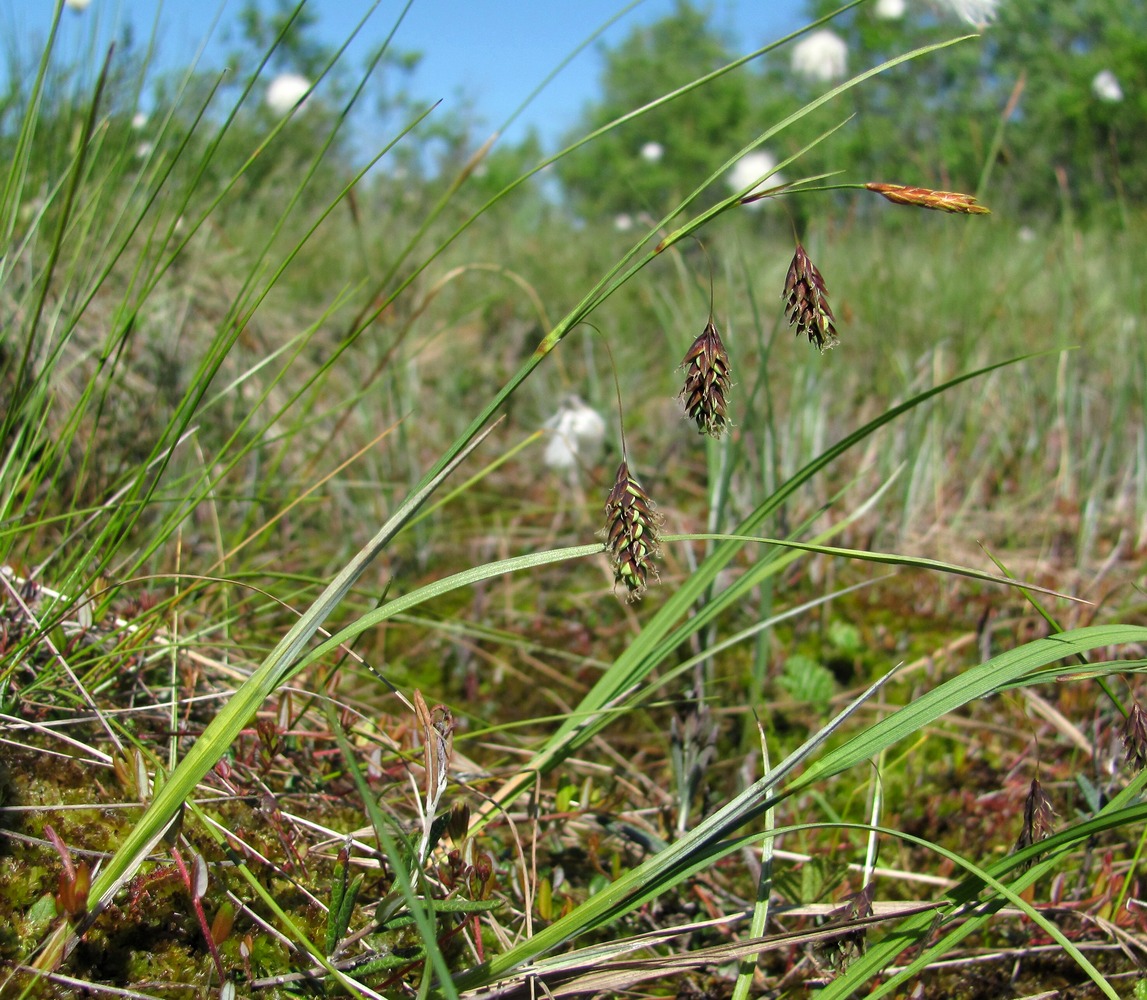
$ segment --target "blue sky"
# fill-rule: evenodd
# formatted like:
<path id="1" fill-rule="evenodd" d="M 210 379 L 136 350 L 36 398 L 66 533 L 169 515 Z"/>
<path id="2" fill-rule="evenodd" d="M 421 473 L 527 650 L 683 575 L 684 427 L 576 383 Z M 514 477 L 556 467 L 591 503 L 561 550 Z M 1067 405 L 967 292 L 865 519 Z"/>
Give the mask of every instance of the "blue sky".
<path id="1" fill-rule="evenodd" d="M 467 94 L 491 130 L 500 125 L 559 62 L 603 24 L 626 7 L 624 0 L 415 0 L 395 36 L 398 48 L 424 53 L 412 90 L 420 97 L 455 102 L 459 92 Z M 227 28 L 243 5 L 239 0 L 93 0 L 86 11 L 65 10 L 59 47 L 64 56 L 101 52 L 126 19 L 134 24 L 137 43 L 145 43 L 158 16 L 158 63 L 173 68 L 186 66 L 205 42 L 203 64 L 219 65 Z M 601 62 L 593 46 L 563 71 L 522 115 L 506 138 L 513 140 L 532 124 L 548 142 L 567 128 L 586 101 L 594 96 Z M 711 0 L 715 24 L 736 39 L 740 52 L 756 48 L 801 24 L 801 0 Z M 51 17 L 52 0 L 0 0 L 0 32 L 30 52 L 46 37 Z M 342 42 L 371 5 L 360 0 L 309 0 L 319 17 L 321 37 L 332 43 Z M 383 0 L 350 51 L 351 65 L 360 65 L 367 51 L 386 37 L 405 4 L 396 0 Z M 674 10 L 674 0 L 643 0 L 602 36 L 608 45 L 618 43 L 635 24 L 655 20 Z"/>

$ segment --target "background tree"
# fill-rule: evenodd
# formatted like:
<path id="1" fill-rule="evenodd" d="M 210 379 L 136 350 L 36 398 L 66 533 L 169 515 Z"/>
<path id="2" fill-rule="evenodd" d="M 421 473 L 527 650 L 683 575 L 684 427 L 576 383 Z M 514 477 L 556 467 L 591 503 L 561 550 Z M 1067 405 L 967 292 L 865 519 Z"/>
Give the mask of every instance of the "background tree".
<path id="1" fill-rule="evenodd" d="M 1003 105 L 1007 99 L 1007 83 L 985 89 L 984 42 L 957 45 L 895 67 L 854 89 L 802 121 L 779 139 L 781 154 L 794 153 L 826 130 L 844 124 L 831 140 L 811 150 L 801 162 L 801 174 L 841 171 L 845 180 L 885 180 L 975 191 Z M 849 55 L 848 75 L 856 74 L 920 46 L 947 40 L 971 29 L 956 20 L 940 18 L 923 4 L 910 3 L 901 17 L 882 16 L 882 6 L 869 2 L 832 21 L 830 29 L 845 41 Z M 766 84 L 760 91 L 783 96 L 785 114 L 817 96 L 833 84 L 803 78 L 791 70 L 788 49 L 769 56 L 762 69 Z M 810 19 L 823 16 L 839 6 L 829 0 L 811 0 L 806 13 Z"/>
<path id="2" fill-rule="evenodd" d="M 1020 210 L 1050 212 L 1067 197 L 1076 210 L 1101 214 L 1147 201 L 1147 4 L 1127 4 L 1119 0 L 1003 0 L 996 19 L 979 40 L 948 48 L 888 71 L 803 120 L 774 140 L 770 150 L 778 160 L 798 151 L 820 133 L 849 119 L 830 141 L 813 149 L 786 174 L 787 178 L 840 170 L 853 180 L 885 179 L 973 191 L 990 172 L 989 198 Z M 732 144 L 748 140 L 833 84 L 793 72 L 788 46 L 596 141 L 559 165 L 559 175 L 576 209 L 586 214 L 658 210 L 699 182 Z M 730 60 L 734 45 L 711 27 L 706 12 L 682 0 L 670 16 L 635 29 L 617 48 L 605 49 L 600 98 L 588 105 L 570 137 L 581 135 Z M 830 28 L 847 44 L 850 75 L 919 46 L 948 39 L 970 29 L 944 12 L 943 4 L 908 3 L 901 14 L 888 16 L 894 5 L 868 2 L 835 19 Z M 808 0 L 808 19 L 826 15 L 838 6 L 837 0 Z M 642 159 L 642 148 L 656 142 L 662 153 L 656 160 Z"/>
<path id="3" fill-rule="evenodd" d="M 1100 212 L 1113 194 L 1142 203 L 1147 192 L 1147 5 L 1107 0 L 1006 0 L 980 41 L 946 49 L 883 74 L 851 98 L 857 117 L 830 152 L 869 173 L 898 171 L 899 179 L 974 190 L 986 166 L 992 169 L 992 194 L 1027 210 L 1058 204 L 1061 183 L 1077 208 Z M 961 24 L 938 16 L 936 8 L 909 3 L 902 18 L 881 18 L 877 3 L 867 3 L 832 22 L 855 55 L 850 69 L 861 70 L 916 46 L 955 35 Z M 1105 69 L 1119 85 L 1120 95 L 1096 93 L 1095 77 Z M 994 136 L 1014 96 L 1001 147 L 990 165 Z M 837 5 L 831 0 L 812 0 L 809 16 L 825 15 Z"/>
<path id="4" fill-rule="evenodd" d="M 612 131 L 558 163 L 558 174 L 575 208 L 586 215 L 661 211 L 674 198 L 693 188 L 723 160 L 730 146 L 748 137 L 743 128 L 749 115 L 748 76 L 744 70 L 725 75 L 699 90 L 688 93 L 635 122 Z M 732 60 L 732 43 L 712 27 L 708 14 L 686 0 L 679 0 L 673 13 L 654 23 L 636 27 L 618 47 L 603 49 L 604 63 L 599 99 L 588 105 L 567 136 L 571 141 Z"/>
<path id="5" fill-rule="evenodd" d="M 999 22 L 990 30 L 985 58 L 1000 91 L 1022 76 L 1025 83 L 1016 113 L 1007 128 L 1001 172 L 1006 190 L 1026 206 L 1045 205 L 1063 180 L 1065 191 L 1079 209 L 1101 212 L 1114 196 L 1123 204 L 1147 202 L 1147 5 L 1116 0 L 1013 0 L 1001 8 Z M 1119 98 L 1096 87 L 1096 76 L 1106 70 L 1118 84 Z"/>
<path id="6" fill-rule="evenodd" d="M 317 78 L 330 61 L 332 50 L 315 36 L 319 18 L 313 8 L 298 7 L 292 0 L 277 0 L 272 10 L 267 10 L 254 0 L 248 0 L 240 10 L 238 21 L 241 47 L 233 50 L 230 59 L 232 69 L 241 71 L 252 67 L 244 65 L 268 50 L 278 40 L 270 59 L 270 66 L 274 71 L 298 73 L 312 80 Z"/>
<path id="7" fill-rule="evenodd" d="M 319 15 L 294 0 L 247 0 L 224 37 L 228 47 L 225 73 L 216 67 L 166 74 L 154 81 L 152 97 L 159 119 L 170 106 L 177 110 L 166 137 L 167 145 L 176 145 L 188 131 L 196 130 L 194 142 L 213 143 L 216 109 L 229 108 L 257 74 L 249 94 L 208 159 L 207 178 L 221 183 L 246 163 L 235 197 L 249 197 L 253 191 L 272 184 L 292 191 L 322 148 L 326 148 L 317 170 L 324 183 L 307 186 L 309 191 L 347 183 L 357 168 L 374 155 L 381 144 L 424 115 L 432 102 L 413 93 L 411 82 L 422 55 L 393 46 L 369 52 L 357 66 L 335 60 L 336 49 L 322 37 Z M 429 176 L 465 160 L 473 150 L 470 109 L 463 102 L 460 111 L 438 107 L 386 155 L 374 179 L 406 196 L 415 197 Z M 290 76 L 294 85 L 314 84 L 310 95 L 293 113 L 267 98 L 275 81 Z M 252 161 L 251 155 L 289 113 L 290 119 Z M 197 110 L 207 105 L 206 123 L 197 120 Z M 365 90 L 355 97 L 365 77 Z"/>

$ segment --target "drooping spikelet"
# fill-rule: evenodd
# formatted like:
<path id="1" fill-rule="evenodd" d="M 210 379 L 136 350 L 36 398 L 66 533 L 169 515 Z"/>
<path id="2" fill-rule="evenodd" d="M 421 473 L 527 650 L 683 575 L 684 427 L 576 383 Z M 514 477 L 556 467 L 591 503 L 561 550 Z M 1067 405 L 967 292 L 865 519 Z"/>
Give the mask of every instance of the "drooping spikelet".
<path id="1" fill-rule="evenodd" d="M 650 572 L 657 576 L 652 560 L 659 552 L 657 535 L 661 520 L 652 501 L 629 471 L 627 461 L 622 460 L 605 505 L 607 521 L 604 533 L 615 571 L 615 583 L 625 583 L 629 600 L 638 599 L 645 590 Z"/>
<path id="2" fill-rule="evenodd" d="M 1054 811 L 1050 800 L 1044 791 L 1038 778 L 1033 778 L 1025 802 L 1023 827 L 1014 849 L 1018 851 L 1041 841 L 1052 835 Z"/>
<path id="3" fill-rule="evenodd" d="M 717 329 L 711 317 L 703 331 L 695 340 L 687 352 L 680 367 L 686 370 L 684 385 L 679 395 L 688 416 L 695 421 L 700 432 L 718 439 L 727 427 L 726 410 L 727 395 L 730 384 L 729 358 Z"/>
<path id="4" fill-rule="evenodd" d="M 896 204 L 913 206 L 956 214 L 990 214 L 990 209 L 979 204 L 974 196 L 959 192 L 940 191 L 928 188 L 887 183 L 869 182 L 865 187 L 880 194 L 888 200 Z"/>
<path id="5" fill-rule="evenodd" d="M 1132 705 L 1124 724 L 1121 735 L 1127 761 L 1138 770 L 1143 770 L 1147 763 L 1147 718 L 1140 704 L 1136 701 Z"/>
<path id="6" fill-rule="evenodd" d="M 827 290 L 821 274 L 809 258 L 802 245 L 798 244 L 789 269 L 782 298 L 786 299 L 786 311 L 790 324 L 796 326 L 798 337 L 802 332 L 822 353 L 838 343 L 834 322 L 835 318 L 827 299 Z"/>
<path id="7" fill-rule="evenodd" d="M 812 957 L 818 966 L 841 973 L 866 951 L 866 925 L 862 924 L 846 934 L 815 943 L 812 949 Z M 876 884 L 870 879 L 862 889 L 846 898 L 843 904 L 829 913 L 828 922 L 836 924 L 847 924 L 865 920 L 874 914 L 873 901 Z"/>

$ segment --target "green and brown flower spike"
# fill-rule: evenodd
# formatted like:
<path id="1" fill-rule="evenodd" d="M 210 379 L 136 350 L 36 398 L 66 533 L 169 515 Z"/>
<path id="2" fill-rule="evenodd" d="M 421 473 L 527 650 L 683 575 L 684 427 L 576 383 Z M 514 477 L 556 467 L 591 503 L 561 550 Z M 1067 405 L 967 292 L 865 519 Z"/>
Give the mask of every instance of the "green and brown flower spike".
<path id="1" fill-rule="evenodd" d="M 657 579 L 656 568 L 651 564 L 659 549 L 657 535 L 661 521 L 653 503 L 637 481 L 629 472 L 627 461 L 622 461 L 605 505 L 607 523 L 604 530 L 606 545 L 614 565 L 615 583 L 625 583 L 628 600 L 636 600 L 644 593 L 650 573 Z"/>
<path id="2" fill-rule="evenodd" d="M 726 407 L 730 378 L 729 359 L 717 329 L 711 317 L 701 334 L 696 338 L 686 354 L 680 367 L 685 369 L 685 381 L 678 398 L 682 400 L 686 413 L 697 425 L 700 432 L 718 439 L 727 427 Z"/>
<path id="3" fill-rule="evenodd" d="M 990 214 L 990 210 L 979 204 L 974 196 L 958 192 L 951 192 L 919 187 L 887 183 L 869 182 L 864 187 L 876 192 L 896 204 L 913 206 L 955 214 Z"/>
<path id="4" fill-rule="evenodd" d="M 834 324 L 835 317 L 827 300 L 827 290 L 821 274 L 811 261 L 803 247 L 799 242 L 789 269 L 782 298 L 786 299 L 786 312 L 790 325 L 795 325 L 798 336 L 803 333 L 822 353 L 839 343 Z"/>

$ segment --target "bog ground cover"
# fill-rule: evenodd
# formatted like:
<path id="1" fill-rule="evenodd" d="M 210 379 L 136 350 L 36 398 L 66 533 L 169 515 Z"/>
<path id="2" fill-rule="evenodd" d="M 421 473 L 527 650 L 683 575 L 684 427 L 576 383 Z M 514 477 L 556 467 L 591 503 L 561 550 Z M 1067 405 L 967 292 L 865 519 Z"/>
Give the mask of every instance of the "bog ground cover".
<path id="1" fill-rule="evenodd" d="M 1085 212 L 1068 188 L 1039 215 L 993 174 L 1008 129 L 984 145 L 975 190 L 946 191 L 917 177 L 861 174 L 848 125 L 866 88 L 984 43 L 953 22 L 863 68 L 805 80 L 771 118 L 656 190 L 625 176 L 577 187 L 579 164 L 639 122 L 693 101 L 826 25 L 670 82 L 574 137 L 567 153 L 463 143 L 414 98 L 395 102 L 386 136 L 365 154 L 351 126 L 372 74 L 344 72 L 339 53 L 307 49 L 305 4 L 248 24 L 251 42 L 226 78 L 196 69 L 158 79 L 130 49 L 80 67 L 60 61 L 50 38 L 4 96 L 0 367 L 0 675 L 3 995 L 810 996 L 1132 995 L 1147 948 L 1142 900 L 1144 555 L 1147 508 L 1142 210 L 1126 189 L 1116 212 Z M 563 198 L 538 182 L 548 158 L 565 167 Z M 305 70 L 267 90 L 284 51 Z M 824 23 L 864 30 L 864 4 Z M 747 160 L 761 169 L 730 189 L 727 176 Z M 401 60 L 383 48 L 372 69 L 401 70 Z M 639 191 L 624 219 L 608 199 Z"/>

